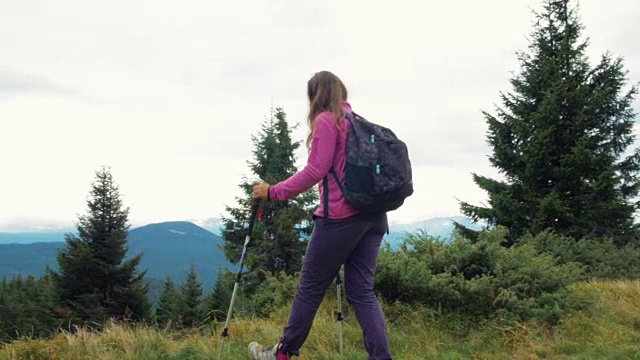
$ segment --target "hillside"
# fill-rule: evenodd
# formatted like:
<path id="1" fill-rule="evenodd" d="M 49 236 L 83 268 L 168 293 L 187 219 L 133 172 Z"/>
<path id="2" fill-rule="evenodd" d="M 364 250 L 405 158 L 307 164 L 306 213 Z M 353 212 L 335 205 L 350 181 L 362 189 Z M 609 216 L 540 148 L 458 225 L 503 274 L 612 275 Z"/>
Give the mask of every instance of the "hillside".
<path id="1" fill-rule="evenodd" d="M 45 242 L 21 244 L 17 243 L 4 244 L 0 244 L 0 278 L 5 277 L 11 277 L 18 274 L 26 275 L 31 274 L 38 276 L 42 275 L 45 270 L 45 264 L 55 269 L 56 257 L 58 250 L 66 243 L 58 242 Z"/>
<path id="2" fill-rule="evenodd" d="M 172 276 L 177 282 L 181 282 L 190 266 L 194 265 L 201 281 L 206 289 L 210 289 L 213 285 L 219 269 L 230 266 L 218 246 L 223 243 L 220 237 L 194 224 L 187 222 L 165 222 L 140 227 L 130 230 L 128 242 L 129 248 L 129 257 L 143 252 L 140 270 L 147 269 L 147 279 L 152 280 L 162 280 L 168 275 Z M 45 264 L 56 269 L 56 255 L 58 250 L 64 246 L 65 242 L 40 242 L 28 244 L 0 244 L 0 277 L 6 276 L 10 277 L 18 273 L 40 275 L 44 274 Z"/>
<path id="3" fill-rule="evenodd" d="M 179 283 L 193 263 L 206 291 L 211 289 L 219 268 L 230 267 L 218 246 L 222 243 L 222 239 L 214 232 L 219 231 L 220 219 L 212 218 L 198 222 L 199 226 L 191 222 L 182 221 L 155 223 L 131 229 L 129 235 L 129 255 L 144 253 L 141 265 L 141 269 L 148 269 L 147 278 L 155 284 L 159 284 L 169 274 Z M 45 265 L 56 267 L 55 253 L 64 245 L 64 233 L 57 231 L 49 232 L 0 232 L 0 278 L 4 276 L 10 277 L 18 273 L 40 275 L 44 273 Z M 472 228 L 479 229 L 479 225 L 471 223 L 466 217 L 450 217 L 434 218 L 407 224 L 391 224 L 391 233 L 385 236 L 384 241 L 390 243 L 393 249 L 405 237 L 407 232 L 422 230 L 433 236 L 448 240 L 453 230 L 453 220 Z"/>
<path id="4" fill-rule="evenodd" d="M 59 242 L 64 241 L 64 232 L 54 231 L 38 232 L 29 231 L 25 232 L 0 232 L 0 244 L 25 244 L 41 242 Z"/>
<path id="5" fill-rule="evenodd" d="M 492 322 L 484 323 L 470 319 L 466 321 L 437 314 L 424 308 L 411 308 L 401 305 L 385 305 L 384 309 L 389 325 L 391 349 L 395 359 L 413 360 L 434 359 L 638 359 L 640 352 L 640 288 L 640 282 L 594 282 L 573 285 L 573 291 L 593 302 L 592 308 L 569 315 L 558 328 L 551 331 L 534 323 L 525 323 L 509 327 Z M 51 359 L 71 358 L 110 359 L 218 359 L 221 324 L 217 324 L 217 330 L 209 328 L 182 334 L 156 330 L 142 326 L 136 327 L 111 326 L 102 334 L 94 334 L 84 331 L 74 335 L 63 333 L 50 340 L 21 340 L 7 346 L 6 351 L 0 352 L 0 360 L 24 358 Z M 232 319 L 224 359 L 248 359 L 245 346 L 251 341 L 272 342 L 277 340 L 290 310 L 287 306 L 267 319 Z M 335 319 L 335 298 L 328 295 L 323 304 L 299 359 L 329 360 L 338 359 L 338 325 Z M 347 308 L 345 324 L 345 360 L 363 359 L 367 356 L 362 346 L 361 333 L 352 313 Z"/>
<path id="6" fill-rule="evenodd" d="M 418 231 L 423 231 L 430 235 L 441 239 L 445 241 L 451 239 L 454 228 L 453 221 L 457 222 L 469 228 L 476 230 L 480 230 L 483 225 L 471 222 L 467 217 L 461 216 L 452 216 L 448 217 L 443 217 L 429 218 L 424 220 L 407 223 L 390 223 L 390 233 L 385 235 L 384 242 L 389 243 L 394 250 L 401 241 L 405 238 L 407 233 L 412 233 Z M 219 234 L 222 224 L 220 218 L 210 218 L 202 220 L 193 220 L 193 222 L 215 234 Z"/>
<path id="7" fill-rule="evenodd" d="M 191 265 L 195 266 L 196 271 L 205 288 L 210 289 L 213 285 L 219 269 L 226 268 L 230 266 L 219 246 L 223 243 L 222 238 L 190 222 L 167 222 L 143 226 L 132 230 L 129 235 L 130 247 L 130 253 L 134 254 L 144 252 L 141 268 L 148 268 L 148 277 L 162 279 L 168 275 L 172 276 L 176 282 L 182 282 Z"/>
<path id="8" fill-rule="evenodd" d="M 450 217 L 439 217 L 426 219 L 422 221 L 417 221 L 406 224 L 390 224 L 391 231 L 402 233 L 407 232 L 424 231 L 432 236 L 444 239 L 449 239 L 451 236 L 454 229 L 454 222 L 457 222 L 467 227 L 476 230 L 481 230 L 481 225 L 472 222 L 469 218 L 462 216 L 452 216 Z"/>
<path id="9" fill-rule="evenodd" d="M 403 237 L 408 232 L 414 232 L 420 230 L 427 232 L 430 236 L 438 237 L 446 240 L 450 238 L 454 228 L 453 223 L 455 221 L 475 230 L 481 229 L 481 225 L 471 222 L 468 217 L 460 216 L 451 216 L 447 217 L 441 217 L 429 218 L 424 220 L 405 223 L 390 223 L 390 235 L 387 240 L 394 244 L 398 238 Z M 210 218 L 203 220 L 194 220 L 193 222 L 215 234 L 219 234 L 222 224 L 220 218 Z"/>

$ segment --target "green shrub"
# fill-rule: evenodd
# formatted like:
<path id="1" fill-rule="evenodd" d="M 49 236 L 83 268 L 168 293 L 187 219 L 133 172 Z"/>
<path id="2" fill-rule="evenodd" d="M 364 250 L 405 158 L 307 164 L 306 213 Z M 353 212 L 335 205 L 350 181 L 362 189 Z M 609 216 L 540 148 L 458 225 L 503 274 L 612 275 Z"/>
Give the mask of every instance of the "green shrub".
<path id="1" fill-rule="evenodd" d="M 249 279 L 249 284 L 241 282 L 235 299 L 233 311 L 234 316 L 254 317 L 252 316 L 263 317 L 268 316 L 271 312 L 284 306 L 291 306 L 298 284 L 300 273 L 289 275 L 281 273 L 276 276 L 264 271 L 259 274 L 265 279 L 259 283 L 251 280 L 257 277 L 255 273 L 246 273 L 242 280 Z M 236 274 L 225 271 L 219 275 L 213 290 L 207 297 L 206 308 L 210 315 L 213 314 L 217 320 L 225 320 L 234 285 Z"/>
<path id="2" fill-rule="evenodd" d="M 505 240 L 507 233 L 503 227 L 482 234 L 473 242 L 457 237 L 449 244 L 418 233 L 409 235 L 396 251 L 392 251 L 388 245 L 381 252 L 376 274 L 376 290 L 388 303 L 397 301 L 427 305 L 434 308 L 474 316 L 498 316 L 505 319 L 519 321 L 538 319 L 553 324 L 557 323 L 564 312 L 576 303 L 567 290 L 568 285 L 580 279 L 582 271 L 578 264 L 570 262 L 558 264 L 550 254 L 540 254 L 532 244 L 524 243 L 508 248 L 501 245 Z"/>
<path id="3" fill-rule="evenodd" d="M 56 325 L 52 289 L 50 279 L 46 277 L 37 278 L 32 275 L 24 277 L 17 275 L 10 279 L 4 278 L 0 283 L 0 343 L 11 341 L 18 338 L 45 337 L 51 334 L 55 329 Z"/>
<path id="4" fill-rule="evenodd" d="M 587 238 L 578 240 L 568 237 L 559 236 L 550 231 L 546 231 L 535 236 L 526 235 L 521 239 L 521 243 L 530 244 L 536 247 L 538 251 L 553 256 L 559 264 L 574 262 L 580 263 L 584 268 L 583 279 L 602 279 L 617 280 L 626 279 L 631 280 L 640 278 L 640 249 L 632 245 L 627 245 L 619 248 L 611 239 L 603 239 Z"/>
<path id="5" fill-rule="evenodd" d="M 213 288 L 211 292 L 206 295 L 204 302 L 205 311 L 207 318 L 223 321 L 226 319 L 237 275 L 229 270 L 224 270 L 219 273 Z M 243 281 L 243 277 L 237 290 L 232 311 L 233 317 L 248 316 L 253 315 L 254 307 L 250 298 L 247 287 Z"/>
<path id="6" fill-rule="evenodd" d="M 266 281 L 259 285 L 251 298 L 255 308 L 255 314 L 258 316 L 266 316 L 277 309 L 291 306 L 294 297 L 296 293 L 297 287 L 300 277 L 299 272 L 292 275 L 288 275 L 281 273 L 276 276 L 270 274 L 266 274 Z"/>

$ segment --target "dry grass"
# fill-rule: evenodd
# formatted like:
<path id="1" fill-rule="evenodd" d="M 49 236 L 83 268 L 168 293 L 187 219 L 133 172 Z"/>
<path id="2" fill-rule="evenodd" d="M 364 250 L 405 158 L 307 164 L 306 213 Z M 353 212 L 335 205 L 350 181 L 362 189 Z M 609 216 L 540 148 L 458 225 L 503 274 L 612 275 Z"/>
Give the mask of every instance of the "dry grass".
<path id="1" fill-rule="evenodd" d="M 451 317 L 434 316 L 433 311 L 401 305 L 384 306 L 390 322 L 390 338 L 394 359 L 418 360 L 433 359 L 640 359 L 640 282 L 591 282 L 574 285 L 574 291 L 593 299 L 593 306 L 587 310 L 568 316 L 557 329 L 551 331 L 534 323 L 521 324 L 510 328 L 499 327 L 491 323 L 474 325 L 466 332 L 464 327 L 470 325 Z M 19 359 L 219 359 L 221 324 L 213 324 L 212 328 L 180 333 L 163 331 L 140 326 L 112 325 L 99 334 L 80 329 L 74 333 L 62 332 L 49 340 L 22 340 L 6 346 L 0 352 L 0 360 Z M 255 340 L 265 343 L 272 343 L 278 340 L 290 309 L 284 308 L 275 313 L 268 319 L 233 319 L 224 354 L 220 359 L 247 359 L 246 347 L 249 342 Z M 329 297 L 323 304 L 307 342 L 302 350 L 301 360 L 310 359 L 325 360 L 338 358 L 338 324 L 335 318 L 335 301 Z M 345 359 L 366 359 L 366 353 L 362 344 L 360 330 L 352 314 L 347 312 L 345 324 Z"/>

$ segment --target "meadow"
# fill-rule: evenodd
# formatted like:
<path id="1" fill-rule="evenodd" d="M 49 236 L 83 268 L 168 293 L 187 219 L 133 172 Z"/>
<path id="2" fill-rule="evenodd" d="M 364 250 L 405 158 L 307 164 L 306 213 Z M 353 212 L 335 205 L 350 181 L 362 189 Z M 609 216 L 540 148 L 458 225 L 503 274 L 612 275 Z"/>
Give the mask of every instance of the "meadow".
<path id="1" fill-rule="evenodd" d="M 483 321 L 460 317 L 452 313 L 445 314 L 426 307 L 401 304 L 383 304 L 389 325 L 390 340 L 394 359 L 418 360 L 431 359 L 640 359 L 640 281 L 590 281 L 571 285 L 571 292 L 590 300 L 590 306 L 569 314 L 556 327 L 548 328 L 534 321 L 506 326 L 496 319 Z M 72 331 L 61 330 L 49 339 L 21 339 L 5 346 L 0 353 L 0 360 L 27 359 L 176 359 L 248 359 L 247 344 L 254 339 L 266 344 L 277 341 L 288 314 L 288 308 L 284 307 L 265 318 L 234 318 L 231 322 L 223 356 L 219 357 L 222 323 L 213 323 L 185 331 L 152 328 L 140 325 L 110 324 L 103 332 L 95 333 L 82 328 Z M 299 359 L 315 359 L 320 360 L 339 359 L 339 325 L 335 318 L 336 306 L 335 296 L 328 294 L 320 309 L 312 330 Z M 367 358 L 361 339 L 361 333 L 353 315 L 347 308 L 344 326 L 345 336 L 344 359 L 354 360 Z"/>

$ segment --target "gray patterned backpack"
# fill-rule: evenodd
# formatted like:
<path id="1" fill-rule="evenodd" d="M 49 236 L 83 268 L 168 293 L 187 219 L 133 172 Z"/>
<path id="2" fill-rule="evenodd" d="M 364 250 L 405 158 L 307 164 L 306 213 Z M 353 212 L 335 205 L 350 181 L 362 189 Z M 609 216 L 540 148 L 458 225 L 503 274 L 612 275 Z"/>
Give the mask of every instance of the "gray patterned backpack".
<path id="1" fill-rule="evenodd" d="M 344 196 L 347 203 L 355 209 L 364 212 L 386 212 L 398 209 L 404 203 L 405 199 L 413 194 L 412 172 L 406 144 L 398 138 L 390 129 L 371 122 L 356 113 L 350 114 L 345 114 L 351 125 L 347 136 L 345 176 L 344 186 L 333 168 L 330 169 Z M 324 214 L 328 218 L 328 175 L 323 178 L 324 194 Z"/>

